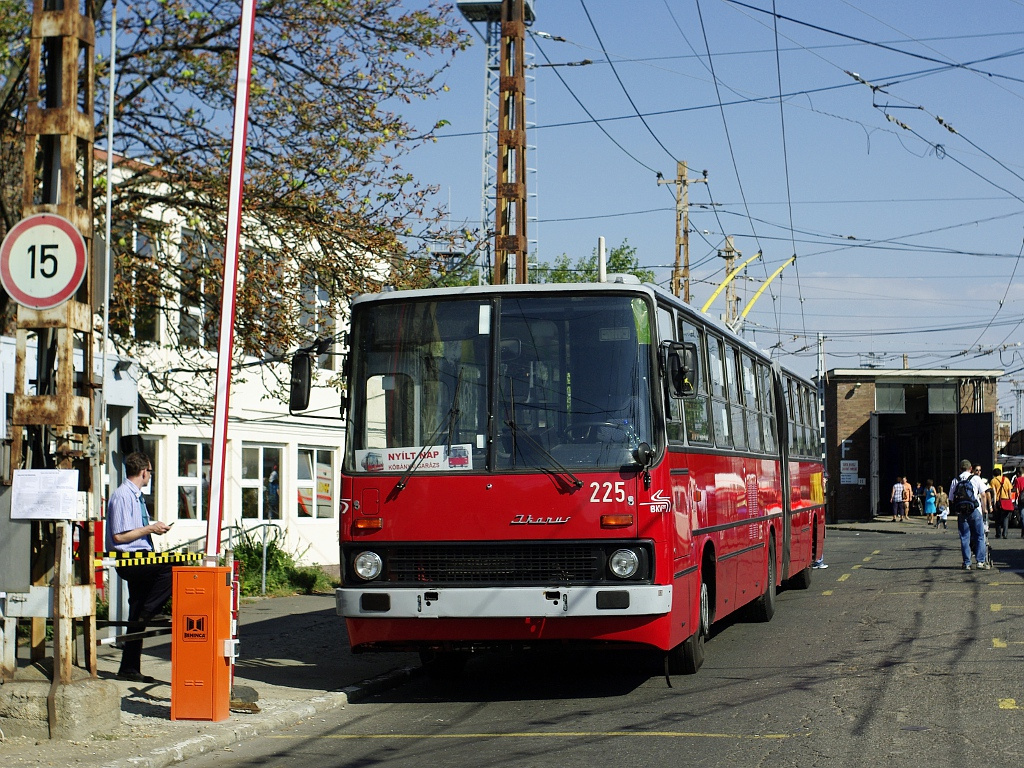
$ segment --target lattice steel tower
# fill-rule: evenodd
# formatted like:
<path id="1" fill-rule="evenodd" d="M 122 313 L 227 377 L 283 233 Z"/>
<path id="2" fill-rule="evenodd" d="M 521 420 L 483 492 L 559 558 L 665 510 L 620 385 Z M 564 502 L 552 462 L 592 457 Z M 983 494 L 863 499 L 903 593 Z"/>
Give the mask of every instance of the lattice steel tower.
<path id="1" fill-rule="evenodd" d="M 531 126 L 526 119 L 527 104 L 533 104 L 526 96 L 527 84 L 534 79 L 526 74 L 526 62 L 531 56 L 524 51 L 525 27 L 534 21 L 533 0 L 464 0 L 457 5 L 468 22 L 485 24 L 484 40 L 486 44 L 481 224 L 487 242 L 480 271 L 481 283 L 485 272 L 491 272 L 494 284 L 527 281 L 527 253 L 537 240 L 527 237 L 527 221 L 537 219 L 526 212 L 534 207 L 527 202 L 536 199 L 536 193 L 527 191 L 534 186 L 527 183 L 527 176 L 537 171 L 529 166 L 527 156 L 535 152 L 535 147 L 527 145 L 527 129 Z"/>

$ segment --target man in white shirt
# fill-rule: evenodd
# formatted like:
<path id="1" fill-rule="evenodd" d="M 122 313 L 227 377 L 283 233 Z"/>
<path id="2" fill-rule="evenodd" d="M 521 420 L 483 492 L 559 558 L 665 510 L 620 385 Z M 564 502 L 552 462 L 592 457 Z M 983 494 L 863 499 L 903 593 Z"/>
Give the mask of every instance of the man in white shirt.
<path id="1" fill-rule="evenodd" d="M 972 551 L 976 554 L 977 569 L 982 570 L 990 568 L 987 559 L 984 522 L 982 512 L 986 491 L 986 485 L 979 476 L 973 473 L 971 461 L 964 459 L 960 465 L 961 473 L 950 485 L 949 496 L 952 510 L 957 513 L 958 528 L 960 535 L 964 570 L 970 570 Z M 957 494 L 958 486 L 965 483 L 970 487 L 965 489 L 966 493 Z"/>

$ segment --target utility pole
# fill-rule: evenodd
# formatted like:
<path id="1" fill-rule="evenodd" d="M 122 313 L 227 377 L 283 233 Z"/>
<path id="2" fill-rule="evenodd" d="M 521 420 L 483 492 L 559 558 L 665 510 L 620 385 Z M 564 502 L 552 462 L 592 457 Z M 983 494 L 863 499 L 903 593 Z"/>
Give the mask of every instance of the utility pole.
<path id="1" fill-rule="evenodd" d="M 731 328 L 738 315 L 738 299 L 736 295 L 735 280 L 728 282 L 726 293 L 726 307 L 725 324 Z M 734 248 L 732 236 L 727 236 L 725 248 L 718 251 L 718 256 L 726 260 L 725 275 L 731 274 L 734 262 L 736 257 L 743 254 Z"/>
<path id="2" fill-rule="evenodd" d="M 494 284 L 527 283 L 526 188 L 526 171 L 525 68 L 524 62 L 525 22 L 524 0 L 502 0 L 502 9 L 499 86 L 498 151 Z M 509 259 L 514 263 L 514 275 L 509 274 Z"/>
<path id="3" fill-rule="evenodd" d="M 98 479 L 102 436 L 94 434 L 93 417 L 95 382 L 94 363 L 92 247 L 93 237 L 94 22 L 92 3 L 34 1 L 29 50 L 29 71 L 22 197 L 23 215 L 51 214 L 67 219 L 85 240 L 87 275 L 72 299 L 45 310 L 18 305 L 16 323 L 16 349 L 11 430 L 10 471 L 4 482 L 11 483 L 14 471 L 21 469 L 79 469 L 79 491 L 86 490 Z M 85 619 L 86 665 L 96 677 L 94 598 L 90 597 L 88 613 L 75 615 L 71 599 L 73 581 L 93 595 L 95 569 L 93 565 L 94 540 L 91 520 L 81 528 L 77 579 L 71 567 L 71 526 L 64 520 L 55 523 L 38 521 L 32 524 L 32 583 L 39 587 L 54 583 L 54 684 L 71 684 L 73 618 Z M 31 658 L 40 659 L 46 642 L 43 616 L 32 617 Z M 30 341 L 36 344 L 35 371 L 28 372 L 28 348 Z M 53 732 L 57 715 L 50 705 L 50 725 Z"/>
<path id="4" fill-rule="evenodd" d="M 1011 431 L 1018 431 L 1023 428 L 1021 419 L 1022 417 L 1022 395 L 1024 395 L 1024 389 L 1019 388 L 1015 388 L 1011 390 L 1015 396 L 1016 401 L 1015 406 L 1013 429 Z"/>
<path id="5" fill-rule="evenodd" d="M 707 171 L 703 171 L 703 178 L 694 180 L 688 179 L 688 168 L 685 162 L 677 162 L 677 175 L 675 180 L 658 179 L 658 184 L 676 184 L 676 219 L 675 262 L 672 277 L 672 293 L 678 297 L 682 288 L 683 298 L 686 303 L 690 302 L 689 240 L 688 199 L 688 187 L 690 183 L 707 183 Z"/>

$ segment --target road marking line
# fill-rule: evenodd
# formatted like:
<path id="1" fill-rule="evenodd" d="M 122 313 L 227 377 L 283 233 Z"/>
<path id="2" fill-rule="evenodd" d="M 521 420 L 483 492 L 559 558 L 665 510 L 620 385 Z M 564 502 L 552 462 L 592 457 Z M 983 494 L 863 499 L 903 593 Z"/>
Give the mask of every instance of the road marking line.
<path id="1" fill-rule="evenodd" d="M 859 564 L 857 565 L 852 566 L 852 570 L 860 569 L 863 566 Z"/>
<path id="2" fill-rule="evenodd" d="M 607 731 L 603 732 L 582 731 L 578 732 L 533 732 L 441 734 L 329 734 L 318 737 L 325 739 L 348 740 L 375 740 L 482 739 L 533 738 L 590 738 L 613 737 L 644 737 L 745 740 L 781 740 L 809 734 L 737 734 L 661 731 L 644 732 L 640 731 Z M 308 739 L 308 735 L 273 734 L 268 738 L 277 739 Z"/>
<path id="3" fill-rule="evenodd" d="M 1011 698 L 1003 698 L 998 700 L 998 705 L 1000 709 L 1020 709 L 1016 703 L 1015 699 Z"/>
<path id="4" fill-rule="evenodd" d="M 994 648 L 1007 648 L 1007 642 L 998 638 L 993 638 L 992 640 Z"/>
<path id="5" fill-rule="evenodd" d="M 833 594 L 833 590 L 826 590 L 821 594 L 824 596 L 829 596 Z"/>
<path id="6" fill-rule="evenodd" d="M 1000 612 L 1003 606 L 1000 604 L 991 604 L 990 607 L 991 612 Z"/>
<path id="7" fill-rule="evenodd" d="M 864 558 L 862 562 L 865 562 L 866 563 L 871 561 L 873 557 L 869 556 Z"/>
<path id="8" fill-rule="evenodd" d="M 872 553 L 872 555 L 876 555 L 881 553 L 881 551 L 879 550 L 874 550 Z"/>
<path id="9" fill-rule="evenodd" d="M 904 591 L 891 591 L 882 589 L 880 593 L 888 595 L 902 595 L 900 596 L 912 595 L 923 596 L 954 594 L 960 595 L 965 594 L 975 595 L 977 590 L 971 589 L 926 590 Z"/>
<path id="10" fill-rule="evenodd" d="M 844 582 L 852 575 L 847 573 L 840 576 L 837 580 L 839 582 Z"/>

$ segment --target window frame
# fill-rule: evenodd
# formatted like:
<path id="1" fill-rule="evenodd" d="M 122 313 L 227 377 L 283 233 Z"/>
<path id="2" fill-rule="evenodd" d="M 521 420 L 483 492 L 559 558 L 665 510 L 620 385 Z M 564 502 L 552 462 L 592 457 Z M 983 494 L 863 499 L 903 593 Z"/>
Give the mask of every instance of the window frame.
<path id="1" fill-rule="evenodd" d="M 312 522 L 337 519 L 338 485 L 337 476 L 339 457 L 339 450 L 335 447 L 307 445 L 298 445 L 295 476 L 296 488 L 296 497 L 295 518 L 301 522 Z M 330 459 L 327 492 L 327 501 L 324 505 L 319 501 L 323 480 L 314 469 L 309 479 L 301 477 L 305 453 L 312 454 L 315 466 L 320 467 L 322 455 L 325 454 Z M 306 498 L 317 500 L 311 503 L 312 513 L 304 515 L 300 511 L 304 490 L 309 490 Z M 322 509 L 328 510 L 330 514 L 319 514 Z"/>
<path id="2" fill-rule="evenodd" d="M 175 513 L 177 520 L 203 521 L 208 520 L 210 492 L 210 473 L 212 469 L 212 441 L 199 438 L 179 438 L 177 446 L 177 455 L 175 463 L 176 473 L 175 485 L 178 502 Z M 191 446 L 196 448 L 195 457 L 196 475 L 182 474 L 182 463 L 185 459 L 182 454 L 182 447 Z M 195 516 L 190 517 L 181 515 L 182 502 L 189 499 L 186 489 L 194 489 Z"/>
<path id="3" fill-rule="evenodd" d="M 245 521 L 254 521 L 265 522 L 281 520 L 283 512 L 281 508 L 280 480 L 284 447 L 278 444 L 243 441 L 242 446 L 242 465 L 239 479 L 240 493 L 240 520 Z M 270 485 L 275 467 L 277 474 L 277 502 L 275 510 Z M 255 475 L 246 474 L 253 451 L 257 452 L 255 466 L 258 470 Z M 255 499 L 257 514 L 247 514 L 248 499 Z"/>

